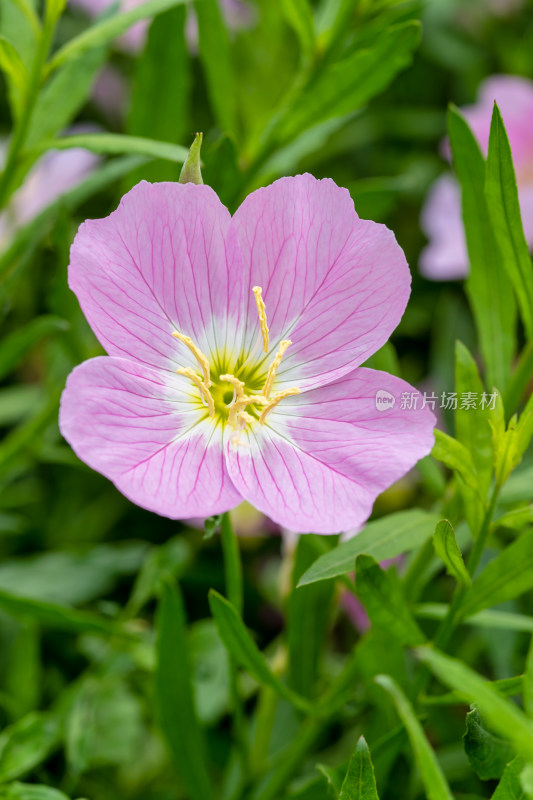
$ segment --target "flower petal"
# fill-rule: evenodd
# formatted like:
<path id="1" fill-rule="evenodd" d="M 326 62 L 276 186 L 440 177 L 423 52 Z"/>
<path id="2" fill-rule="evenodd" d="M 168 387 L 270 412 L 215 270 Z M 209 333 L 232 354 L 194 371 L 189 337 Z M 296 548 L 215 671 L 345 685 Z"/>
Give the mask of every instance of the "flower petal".
<path id="1" fill-rule="evenodd" d="M 105 219 L 87 221 L 81 227 L 72 246 L 69 281 L 92 328 L 109 354 L 128 357 L 153 367 L 174 370 L 179 366 L 197 368 L 195 358 L 186 346 L 170 335 L 176 329 L 188 336 L 208 355 L 234 338 L 241 304 L 242 278 L 241 259 L 234 232 L 230 231 L 230 215 L 211 188 L 201 185 L 170 183 L 149 184 L 143 181 L 124 196 L 118 209 Z"/>
<path id="2" fill-rule="evenodd" d="M 409 384 L 386 373 L 361 368 L 326 386 L 284 399 L 270 414 L 264 426 L 254 425 L 242 432 L 240 442 L 228 434 L 225 445 L 228 468 L 232 481 L 246 499 L 282 526 L 301 532 L 335 533 L 357 527 L 368 518 L 377 495 L 406 473 L 422 457 L 429 453 L 433 444 L 434 416 L 428 408 L 421 409 L 422 397 Z M 419 409 L 402 409 L 404 392 L 411 405 L 416 400 Z"/>
<path id="3" fill-rule="evenodd" d="M 419 270 L 429 280 L 452 280 L 466 278 L 469 270 L 469 261 L 461 211 L 461 197 L 459 184 L 452 175 L 442 174 L 431 187 L 421 214 L 421 226 L 429 241 L 419 257 Z"/>
<path id="4" fill-rule="evenodd" d="M 410 291 L 410 273 L 403 253 L 392 233 L 385 226 L 357 218 L 349 193 L 328 179 L 318 180 L 308 174 L 290 178 L 283 178 L 249 195 L 234 215 L 233 222 L 237 232 L 250 285 L 244 296 L 248 306 L 248 321 L 246 329 L 246 346 L 250 348 L 260 335 L 251 287 L 256 284 L 262 287 L 271 336 L 271 354 L 280 340 L 290 338 L 293 343 L 286 355 L 278 372 L 281 386 L 288 385 L 298 377 L 298 387 L 307 388 L 323 384 L 347 373 L 383 345 L 401 319 Z"/>
<path id="5" fill-rule="evenodd" d="M 179 376 L 155 371 L 129 360 L 111 357 L 101 357 L 84 362 L 71 373 L 61 399 L 60 430 L 78 456 L 91 467 L 109 478 L 124 495 L 138 505 L 162 515 L 175 519 L 216 514 L 235 506 L 242 499 L 229 479 L 224 460 L 221 427 L 214 427 L 211 419 L 200 422 L 201 414 L 188 400 L 186 381 Z"/>

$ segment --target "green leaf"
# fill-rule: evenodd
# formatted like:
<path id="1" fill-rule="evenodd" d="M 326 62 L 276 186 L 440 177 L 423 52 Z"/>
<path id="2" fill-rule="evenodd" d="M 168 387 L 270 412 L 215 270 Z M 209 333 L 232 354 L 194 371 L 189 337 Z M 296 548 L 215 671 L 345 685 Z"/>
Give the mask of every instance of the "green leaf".
<path id="1" fill-rule="evenodd" d="M 514 509 L 496 518 L 492 524 L 494 528 L 503 527 L 511 530 L 520 531 L 528 525 L 533 523 L 533 504 L 527 506 Z"/>
<path id="2" fill-rule="evenodd" d="M 126 135 L 109 133 L 101 134 L 83 134 L 63 137 L 42 142 L 36 152 L 44 152 L 52 149 L 61 150 L 78 147 L 82 147 L 95 153 L 109 155 L 124 155 L 128 154 L 146 156 L 152 158 L 166 159 L 178 163 L 183 163 L 187 157 L 189 151 L 181 146 L 165 142 Z"/>
<path id="3" fill-rule="evenodd" d="M 408 608 L 398 580 L 395 575 L 383 570 L 372 556 L 362 554 L 356 558 L 356 591 L 364 606 L 372 623 L 381 628 L 400 640 L 403 644 L 412 645 L 423 642 L 425 637 L 414 620 Z"/>
<path id="4" fill-rule="evenodd" d="M 37 712 L 33 712 L 5 729 L 0 736 L 0 782 L 10 781 L 27 773 L 47 758 L 58 743 L 60 731 L 60 722 L 54 715 Z"/>
<path id="5" fill-rule="evenodd" d="M 368 746 L 363 736 L 360 736 L 356 749 L 350 761 L 348 768 L 339 796 L 339 800 L 379 800 L 373 767 Z"/>
<path id="6" fill-rule="evenodd" d="M 157 615 L 157 637 L 156 650 L 157 660 L 155 684 L 156 697 L 161 727 L 167 741 L 177 770 L 191 800 L 212 800 L 213 796 L 208 773 L 204 740 L 197 719 L 193 703 L 191 670 L 186 631 L 186 623 L 182 597 L 175 583 L 165 582 Z"/>
<path id="7" fill-rule="evenodd" d="M 417 548 L 430 538 L 439 519 L 438 515 L 415 509 L 395 513 L 374 521 L 367 523 L 362 531 L 349 540 L 340 544 L 330 552 L 320 556 L 304 574 L 298 583 L 299 587 L 316 582 L 342 576 L 352 571 L 356 556 L 363 553 L 373 556 L 379 562 L 394 557 Z"/>
<path id="8" fill-rule="evenodd" d="M 458 581 L 464 585 L 471 585 L 471 579 L 464 563 L 463 556 L 457 543 L 452 525 L 448 520 L 441 520 L 437 525 L 435 531 L 433 541 L 436 554 L 442 560 L 446 567 L 446 571 Z"/>
<path id="9" fill-rule="evenodd" d="M 46 83 L 39 93 L 35 107 L 32 114 L 26 139 L 25 147 L 28 151 L 39 146 L 42 141 L 54 136 L 70 124 L 89 97 L 90 91 L 97 74 L 104 63 L 106 53 L 104 48 L 100 47 L 83 54 L 66 65 Z"/>
<path id="10" fill-rule="evenodd" d="M 523 696 L 524 708 L 528 716 L 531 718 L 533 717 L 533 636 L 531 639 L 525 666 L 525 672 L 523 678 Z"/>
<path id="11" fill-rule="evenodd" d="M 253 641 L 244 624 L 233 605 L 212 588 L 209 593 L 209 603 L 219 634 L 229 653 L 244 668 L 261 684 L 270 687 L 298 708 L 307 712 L 311 709 L 309 703 L 286 686 L 270 669 L 261 653 Z"/>
<path id="12" fill-rule="evenodd" d="M 4 73 L 8 82 L 10 103 L 12 114 L 15 119 L 19 117 L 24 101 L 28 79 L 28 73 L 22 58 L 13 44 L 3 36 L 0 36 L 0 68 Z"/>
<path id="13" fill-rule="evenodd" d="M 453 105 L 448 111 L 448 129 L 452 150 L 454 167 L 461 185 L 463 217 L 470 262 L 470 274 L 466 284 L 466 289 L 475 319 L 481 348 L 487 372 L 487 384 L 503 390 L 509 377 L 510 367 L 515 349 L 515 332 L 516 310 L 513 296 L 494 234 L 485 196 L 485 164 L 477 142 L 459 111 Z"/>
<path id="14" fill-rule="evenodd" d="M 227 712 L 230 707 L 230 676 L 228 655 L 225 647 L 218 634 L 215 623 L 210 619 L 204 619 L 193 623 L 189 630 L 189 648 L 193 676 L 194 694 L 198 717 L 202 723 L 212 725 L 218 722 Z"/>
<path id="15" fill-rule="evenodd" d="M 465 624 L 473 626 L 506 630 L 529 632 L 533 632 L 533 617 L 526 615 L 496 610 L 485 610 L 477 613 L 461 621 Z M 433 619 L 444 619 L 447 615 L 449 608 L 448 604 L 440 603 L 423 603 L 415 606 L 414 612 L 417 617 Z"/>
<path id="16" fill-rule="evenodd" d="M 391 677 L 386 675 L 377 675 L 375 680 L 391 697 L 396 707 L 398 713 L 407 731 L 418 769 L 428 800 L 454 800 L 437 759 L 425 736 L 422 728 L 410 703 L 402 691 Z"/>
<path id="17" fill-rule="evenodd" d="M 55 53 L 48 66 L 48 71 L 52 72 L 66 62 L 72 60 L 87 51 L 105 45 L 114 38 L 122 34 L 138 21 L 155 16 L 187 1 L 188 0 L 145 0 L 144 2 L 122 13 L 117 14 L 108 19 L 97 23 L 81 34 L 69 41 Z"/>
<path id="18" fill-rule="evenodd" d="M 520 774 L 524 767 L 524 761 L 521 757 L 517 756 L 506 766 L 500 781 L 491 799 L 492 800 L 525 800 L 525 796 L 520 781 Z"/>
<path id="19" fill-rule="evenodd" d="M 31 64 L 35 53 L 37 40 L 40 36 L 41 28 L 40 22 L 33 4 L 31 0 L 0 0 L 0 34 L 13 44 L 20 56 L 24 64 Z"/>
<path id="20" fill-rule="evenodd" d="M 110 635 L 131 637 L 126 631 L 115 623 L 104 618 L 88 612 L 72 609 L 68 607 L 22 597 L 0 590 L 0 608 L 13 616 L 32 620 L 50 628 L 70 631 L 76 633 L 90 633 L 94 635 L 102 635 L 106 637 Z"/>
<path id="21" fill-rule="evenodd" d="M 533 529 L 515 540 L 490 562 L 481 574 L 474 581 L 471 587 L 464 596 L 460 611 L 461 617 L 466 618 L 484 609 L 510 600 L 531 589 L 533 582 Z"/>
<path id="22" fill-rule="evenodd" d="M 179 578 L 191 561 L 191 548 L 183 536 L 178 536 L 169 540 L 160 546 L 151 548 L 146 557 L 138 574 L 125 610 L 126 617 L 135 617 L 148 601 L 159 594 L 165 581 L 175 578 Z"/>
<path id="23" fill-rule="evenodd" d="M 305 58 L 311 58 L 315 49 L 315 35 L 313 13 L 309 0 L 282 0 L 281 7 L 285 17 L 295 32 L 300 42 L 302 53 Z"/>
<path id="24" fill-rule="evenodd" d="M 466 716 L 466 729 L 463 738 L 465 751 L 471 766 L 481 780 L 497 779 L 501 778 L 507 763 L 512 760 L 515 755 L 514 749 L 509 743 L 490 732 L 484 724 L 478 709 L 474 706 Z"/>
<path id="25" fill-rule="evenodd" d="M 432 450 L 433 457 L 457 473 L 462 479 L 466 485 L 478 495 L 480 494 L 479 479 L 470 453 L 463 444 L 439 429 L 435 429 L 435 444 Z"/>
<path id="26" fill-rule="evenodd" d="M 515 291 L 528 339 L 533 339 L 533 270 L 528 246 L 523 231 L 517 186 L 510 144 L 498 106 L 494 104 L 489 141 L 485 188 L 488 208 L 496 240 L 503 257 L 503 263 Z"/>
<path id="27" fill-rule="evenodd" d="M 35 784 L 25 784 L 16 782 L 8 786 L 0 788 L 0 800 L 69 800 L 66 795 L 58 790 L 48 786 Z"/>
<path id="28" fill-rule="evenodd" d="M 309 535 L 299 537 L 295 556 L 292 580 L 292 590 L 289 596 L 287 612 L 287 634 L 289 654 L 289 685 L 297 692 L 306 697 L 312 697 L 315 692 L 315 686 L 319 673 L 320 659 L 327 636 L 328 625 L 334 588 L 334 584 L 330 582 L 305 586 L 297 589 L 295 587 L 302 575 L 314 560 L 317 550 L 322 545 L 324 537 Z"/>
<path id="29" fill-rule="evenodd" d="M 444 654 L 431 647 L 418 647 L 416 653 L 421 660 L 430 667 L 439 680 L 454 690 L 470 703 L 476 704 L 487 723 L 495 731 L 512 743 L 518 752 L 531 760 L 533 756 L 533 724 L 518 707 L 490 687 L 483 678 L 460 661 Z"/>
<path id="30" fill-rule="evenodd" d="M 461 485 L 461 492 L 465 509 L 465 514 L 471 531 L 475 534 L 481 527 L 484 510 L 480 497 L 485 499 L 490 486 L 492 475 L 492 436 L 489 421 L 490 411 L 482 406 L 479 401 L 484 392 L 484 387 L 479 375 L 476 363 L 466 347 L 458 340 L 455 347 L 455 388 L 461 401 L 455 412 L 455 432 L 457 440 L 469 451 L 479 484 L 479 495 L 468 487 Z M 470 398 L 473 402 L 469 403 Z"/>
<path id="31" fill-rule="evenodd" d="M 198 21 L 199 45 L 200 57 L 203 67 L 210 99 L 216 120 L 223 131 L 236 135 L 236 88 L 232 62 L 232 51 L 227 29 L 222 15 L 219 0 L 201 0 L 195 4 L 195 10 Z"/>
<path id="32" fill-rule="evenodd" d="M 170 142 L 180 142 L 189 131 L 190 75 L 190 60 L 188 55 L 185 34 L 186 10 L 185 6 L 178 6 L 156 17 L 150 25 L 147 42 L 141 57 L 136 60 L 131 104 L 127 124 L 127 131 L 130 135 Z M 168 180 L 176 177 L 167 164 L 154 163 L 132 178 L 153 180 Z"/>
<path id="33" fill-rule="evenodd" d="M 0 345 L 0 380 L 4 379 L 23 359 L 28 353 L 46 337 L 51 334 L 67 330 L 69 326 L 68 321 L 50 315 L 35 318 L 23 327 L 4 337 Z"/>
<path id="34" fill-rule="evenodd" d="M 54 26 L 64 11 L 67 0 L 46 0 L 45 13 L 46 24 L 50 26 Z"/>
<path id="35" fill-rule="evenodd" d="M 316 72 L 316 78 L 303 87 L 297 98 L 291 100 L 286 109 L 282 126 L 277 138 L 282 141 L 292 140 L 304 130 L 320 122 L 349 113 L 363 106 L 390 83 L 394 76 L 409 64 L 420 39 L 420 27 L 417 21 L 382 29 L 372 45 L 365 48 L 357 48 L 354 52 Z"/>

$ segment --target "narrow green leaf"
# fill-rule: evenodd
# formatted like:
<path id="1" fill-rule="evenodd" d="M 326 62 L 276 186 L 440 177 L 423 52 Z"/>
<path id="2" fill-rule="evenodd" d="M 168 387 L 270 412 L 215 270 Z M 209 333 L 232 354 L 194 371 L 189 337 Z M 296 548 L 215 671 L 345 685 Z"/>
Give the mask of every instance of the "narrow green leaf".
<path id="1" fill-rule="evenodd" d="M 259 683 L 270 687 L 301 710 L 310 711 L 310 706 L 308 702 L 288 688 L 269 668 L 263 656 L 253 641 L 244 624 L 233 605 L 212 588 L 209 593 L 209 604 L 220 636 L 231 656 L 256 679 Z"/>
<path id="2" fill-rule="evenodd" d="M 493 528 L 502 527 L 512 530 L 519 531 L 533 522 L 533 504 L 530 505 L 514 509 L 502 515 L 493 521 Z"/>
<path id="3" fill-rule="evenodd" d="M 132 636 L 115 623 L 104 618 L 88 612 L 76 610 L 69 607 L 19 596 L 0 590 L 0 609 L 14 616 L 32 620 L 50 628 L 70 631 L 76 633 L 88 633 L 106 636 L 115 635 L 128 637 Z"/>
<path id="4" fill-rule="evenodd" d="M 466 728 L 463 738 L 465 752 L 472 768 L 481 780 L 497 779 L 501 778 L 506 765 L 515 755 L 514 749 L 508 742 L 496 736 L 486 727 L 478 709 L 474 706 L 466 716 Z"/>
<path id="5" fill-rule="evenodd" d="M 525 711 L 530 718 L 533 718 L 533 637 L 532 635 L 528 652 L 523 679 L 523 698 Z"/>
<path id="6" fill-rule="evenodd" d="M 394 76 L 409 64 L 420 37 L 420 27 L 417 21 L 382 29 L 371 46 L 360 48 L 316 73 L 316 77 L 308 84 L 303 87 L 299 96 L 288 104 L 277 138 L 283 142 L 291 140 L 308 128 L 328 119 L 350 113 L 363 106 L 390 83 Z"/>
<path id="7" fill-rule="evenodd" d="M 4 730 L 0 736 L 0 782 L 10 781 L 25 774 L 45 760 L 58 743 L 60 732 L 60 720 L 53 715 L 37 712 L 32 712 Z"/>
<path id="8" fill-rule="evenodd" d="M 304 58 L 310 58 L 314 52 L 315 46 L 315 35 L 313 13 L 309 0 L 282 0 L 282 9 L 286 18 L 298 37 Z"/>
<path id="9" fill-rule="evenodd" d="M 32 0 L 0 0 L 0 34 L 9 40 L 14 46 L 25 64 L 30 64 L 35 53 L 37 41 L 41 32 L 41 24 Z"/>
<path id="10" fill-rule="evenodd" d="M 515 332 L 516 310 L 513 296 L 494 234 L 485 196 L 485 164 L 478 144 L 465 120 L 456 108 L 451 106 L 448 113 L 448 129 L 452 150 L 454 166 L 461 185 L 463 216 L 470 263 L 470 274 L 466 284 L 466 289 L 475 319 L 481 348 L 487 372 L 487 385 L 504 389 L 509 376 L 511 362 L 515 352 Z"/>
<path id="11" fill-rule="evenodd" d="M 23 104 L 27 86 L 28 76 L 27 70 L 23 61 L 20 55 L 13 44 L 4 36 L 0 36 L 0 68 L 4 73 L 7 79 L 9 90 L 9 95 L 12 114 L 15 119 L 19 116 Z"/>
<path id="12" fill-rule="evenodd" d="M 503 263 L 515 291 L 528 339 L 533 338 L 533 270 L 528 246 L 523 231 L 517 186 L 510 144 L 498 106 L 494 104 L 489 141 L 485 189 L 488 208 L 496 240 L 503 257 Z"/>
<path id="13" fill-rule="evenodd" d="M 479 479 L 470 453 L 463 444 L 439 429 L 435 429 L 435 444 L 432 450 L 432 456 L 451 469 L 457 472 L 467 486 L 477 494 L 480 494 Z"/>
<path id="14" fill-rule="evenodd" d="M 69 41 L 57 51 L 49 63 L 48 71 L 52 72 L 64 63 L 73 59 L 86 51 L 106 44 L 114 38 L 122 34 L 135 23 L 143 19 L 150 18 L 187 1 L 188 0 L 145 0 L 145 2 L 126 11 L 115 15 L 108 19 L 97 23 L 81 34 Z"/>
<path id="15" fill-rule="evenodd" d="M 67 330 L 70 325 L 67 321 L 51 315 L 35 318 L 23 327 L 4 337 L 0 344 L 0 380 L 4 379 L 23 359 L 26 355 L 46 337 L 51 334 Z"/>
<path id="16" fill-rule="evenodd" d="M 457 542 L 453 528 L 448 520 L 441 520 L 436 527 L 433 540 L 436 554 L 442 560 L 446 567 L 446 571 L 458 581 L 465 585 L 471 585 L 471 579 L 464 563 L 463 557 Z"/>
<path id="17" fill-rule="evenodd" d="M 299 537 L 296 551 L 292 579 L 292 590 L 289 596 L 287 611 L 287 633 L 289 656 L 289 685 L 297 692 L 306 697 L 312 697 L 315 691 L 317 678 L 319 674 L 320 659 L 325 642 L 334 588 L 334 584 L 330 582 L 309 585 L 296 589 L 295 587 L 303 573 L 312 563 L 316 555 L 317 547 L 321 547 L 324 537 L 309 535 Z"/>
<path id="18" fill-rule="evenodd" d="M 490 484 L 492 473 L 491 463 L 492 457 L 491 432 L 489 421 L 489 412 L 481 407 L 479 400 L 485 390 L 480 377 L 476 363 L 469 351 L 461 342 L 457 341 L 455 348 L 455 388 L 461 400 L 455 412 L 455 432 L 457 440 L 470 452 L 474 466 L 476 470 L 482 494 L 486 495 Z M 473 399 L 473 404 L 468 402 L 469 398 Z"/>
<path id="19" fill-rule="evenodd" d="M 155 689 L 161 727 L 167 741 L 177 770 L 191 800 L 212 800 L 213 795 L 208 774 L 204 741 L 195 712 L 192 694 L 191 668 L 188 650 L 185 614 L 181 594 L 175 584 L 165 581 L 157 614 L 156 672 Z"/>
<path id="20" fill-rule="evenodd" d="M 430 667 L 439 680 L 454 690 L 470 703 L 475 703 L 486 721 L 494 731 L 512 743 L 519 753 L 526 758 L 533 759 L 533 724 L 518 707 L 490 687 L 483 678 L 460 661 L 444 654 L 431 647 L 418 647 L 416 653 L 421 660 Z"/>
<path id="21" fill-rule="evenodd" d="M 379 800 L 376 784 L 374 772 L 369 749 L 365 739 L 361 736 L 349 764 L 348 768 L 339 796 L 339 800 Z"/>
<path id="22" fill-rule="evenodd" d="M 189 117 L 191 70 L 185 34 L 186 16 L 186 6 L 178 6 L 156 17 L 151 23 L 145 48 L 140 58 L 136 59 L 131 105 L 127 122 L 127 134 L 174 143 L 180 142 L 190 130 Z M 142 178 L 153 181 L 176 179 L 177 171 L 167 163 L 155 162 L 130 178 L 130 186 Z"/>
<path id="23" fill-rule="evenodd" d="M 423 642 L 425 637 L 413 618 L 408 608 L 402 593 L 400 584 L 395 575 L 385 571 L 379 565 L 371 556 L 363 554 L 356 558 L 356 591 L 364 606 L 372 623 L 382 628 L 405 644 L 412 645 Z"/>
<path id="24" fill-rule="evenodd" d="M 46 0 L 45 13 L 46 24 L 51 26 L 55 25 L 58 20 L 63 13 L 66 5 L 67 0 Z"/>
<path id="25" fill-rule="evenodd" d="M 228 33 L 221 11 L 219 0 L 202 0 L 194 5 L 198 21 L 199 44 L 200 56 L 204 71 L 210 99 L 216 119 L 223 131 L 236 135 L 236 88 L 232 62 L 232 51 Z"/>
<path id="26" fill-rule="evenodd" d="M 525 796 L 520 781 L 520 775 L 524 767 L 524 761 L 521 757 L 517 756 L 506 766 L 500 781 L 493 794 L 491 800 L 525 800 Z"/>
<path id="27" fill-rule="evenodd" d="M 524 534 L 515 540 L 493 560 L 489 564 L 474 582 L 465 595 L 460 610 L 461 617 L 466 618 L 484 609 L 507 601 L 519 596 L 530 589 L 533 584 L 533 530 Z"/>
<path id="28" fill-rule="evenodd" d="M 15 782 L 5 787 L 0 788 L 0 800 L 69 800 L 65 794 L 58 790 L 48 786 L 35 784 L 24 784 L 19 782 Z"/>
<path id="29" fill-rule="evenodd" d="M 394 557 L 417 548 L 430 538 L 439 519 L 438 515 L 416 509 L 394 513 L 378 520 L 369 522 L 360 533 L 317 559 L 314 563 L 304 574 L 298 583 L 299 587 L 319 581 L 338 577 L 352 571 L 355 558 L 362 553 L 373 556 L 378 562 Z"/>
<path id="30" fill-rule="evenodd" d="M 391 677 L 386 675 L 377 675 L 375 680 L 391 697 L 396 707 L 398 713 L 407 731 L 419 773 L 427 795 L 428 800 L 453 800 L 453 796 L 448 786 L 441 768 L 410 703 L 402 691 Z"/>
<path id="31" fill-rule="evenodd" d="M 533 632 L 533 617 L 515 613 L 496 610 L 486 610 L 477 613 L 465 619 L 461 620 L 463 624 L 480 627 L 527 632 Z M 417 617 L 433 619 L 444 619 L 448 613 L 449 607 L 446 603 L 423 603 L 415 606 L 414 612 Z"/>
<path id="32" fill-rule="evenodd" d="M 44 152 L 52 149 L 61 150 L 82 147 L 95 153 L 109 155 L 123 155 L 130 154 L 170 160 L 177 163 L 183 163 L 187 157 L 188 151 L 184 147 L 165 142 L 126 135 L 109 133 L 101 134 L 82 134 L 63 137 L 42 142 L 40 146 L 34 152 Z"/>

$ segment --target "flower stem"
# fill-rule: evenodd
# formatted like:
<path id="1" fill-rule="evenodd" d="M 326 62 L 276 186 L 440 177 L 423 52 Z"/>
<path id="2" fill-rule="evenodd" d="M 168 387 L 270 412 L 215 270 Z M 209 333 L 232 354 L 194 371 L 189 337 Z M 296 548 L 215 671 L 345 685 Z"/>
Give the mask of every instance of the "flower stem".
<path id="1" fill-rule="evenodd" d="M 242 568 L 239 546 L 228 511 L 222 515 L 221 526 L 221 539 L 224 563 L 225 582 L 227 599 L 235 606 L 240 616 L 242 615 L 243 603 L 243 591 Z M 236 661 L 229 655 L 230 688 L 233 714 L 233 730 L 242 765 L 243 782 L 246 781 L 249 766 L 248 749 L 248 742 L 245 724 L 244 713 L 238 683 L 238 673 Z"/>

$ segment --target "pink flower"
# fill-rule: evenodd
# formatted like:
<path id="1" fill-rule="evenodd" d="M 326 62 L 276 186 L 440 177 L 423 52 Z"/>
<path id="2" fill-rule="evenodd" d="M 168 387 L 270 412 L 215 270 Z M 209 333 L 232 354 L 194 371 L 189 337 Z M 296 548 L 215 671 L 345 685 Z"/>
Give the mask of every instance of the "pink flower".
<path id="1" fill-rule="evenodd" d="M 7 241 L 22 226 L 28 223 L 62 194 L 73 188 L 84 179 L 100 160 L 98 156 L 82 148 L 74 148 L 64 151 L 50 151 L 38 160 L 27 175 L 23 184 L 14 194 L 8 206 L 0 215 L 0 243 Z M 82 132 L 79 128 L 70 132 Z"/>
<path id="2" fill-rule="evenodd" d="M 477 103 L 461 109 L 486 156 L 494 101 L 498 104 L 505 123 L 513 154 L 525 235 L 529 245 L 533 245 L 533 82 L 517 76 L 503 75 L 488 78 L 481 84 Z M 456 179 L 447 173 L 438 179 L 430 190 L 421 218 L 421 226 L 429 241 L 420 258 L 420 271 L 428 278 L 435 280 L 449 280 L 467 277 L 469 264 L 461 212 L 460 189 Z"/>
<path id="3" fill-rule="evenodd" d="M 60 407 L 60 429 L 80 458 L 113 481 L 117 488 L 138 505 L 170 518 L 204 517 L 230 509 L 245 499 L 276 522 L 295 531 L 331 533 L 356 527 L 369 516 L 375 497 L 431 450 L 434 418 L 429 409 L 401 410 L 400 396 L 413 388 L 394 376 L 357 366 L 383 345 L 402 317 L 410 291 L 410 273 L 401 248 L 385 226 L 357 218 L 349 193 L 332 182 L 304 175 L 280 180 L 249 195 L 232 218 L 211 188 L 202 184 L 137 184 L 108 218 L 83 223 L 72 246 L 69 281 L 88 320 L 109 356 L 92 359 L 78 366 L 69 377 Z"/>

